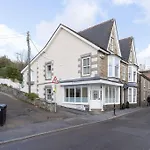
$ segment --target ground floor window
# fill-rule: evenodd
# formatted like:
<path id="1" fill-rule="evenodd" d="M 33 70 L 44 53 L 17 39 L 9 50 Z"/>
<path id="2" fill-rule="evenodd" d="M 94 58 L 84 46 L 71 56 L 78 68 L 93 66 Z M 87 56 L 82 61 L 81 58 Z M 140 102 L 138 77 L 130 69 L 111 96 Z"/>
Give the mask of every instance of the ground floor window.
<path id="1" fill-rule="evenodd" d="M 76 87 L 69 87 L 65 88 L 65 96 L 64 100 L 65 102 L 80 103 L 87 103 L 88 101 L 88 88 L 86 87 L 78 86 Z"/>
<path id="2" fill-rule="evenodd" d="M 129 103 L 136 103 L 137 101 L 137 89 L 135 88 L 128 88 L 128 99 Z"/>
<path id="3" fill-rule="evenodd" d="M 115 102 L 115 104 L 119 103 L 119 99 L 118 95 L 119 89 L 118 91 L 119 87 L 109 86 L 105 86 L 105 104 L 114 104 Z"/>
<path id="4" fill-rule="evenodd" d="M 46 100 L 51 101 L 52 101 L 52 88 L 46 88 Z"/>

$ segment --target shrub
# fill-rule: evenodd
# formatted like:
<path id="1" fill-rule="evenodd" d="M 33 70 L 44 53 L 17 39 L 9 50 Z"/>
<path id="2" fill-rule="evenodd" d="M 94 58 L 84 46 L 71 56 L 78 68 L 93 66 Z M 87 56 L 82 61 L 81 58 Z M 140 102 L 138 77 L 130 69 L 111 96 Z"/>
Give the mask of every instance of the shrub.
<path id="1" fill-rule="evenodd" d="M 25 93 L 25 97 L 26 96 L 31 100 L 33 101 L 37 98 L 39 98 L 37 94 L 36 93 L 32 93 L 28 94 L 30 93 Z"/>
<path id="2" fill-rule="evenodd" d="M 125 109 L 125 104 L 123 102 L 122 107 L 122 109 Z"/>
<path id="3" fill-rule="evenodd" d="M 127 100 L 126 104 L 126 108 L 129 108 L 129 102 Z"/>

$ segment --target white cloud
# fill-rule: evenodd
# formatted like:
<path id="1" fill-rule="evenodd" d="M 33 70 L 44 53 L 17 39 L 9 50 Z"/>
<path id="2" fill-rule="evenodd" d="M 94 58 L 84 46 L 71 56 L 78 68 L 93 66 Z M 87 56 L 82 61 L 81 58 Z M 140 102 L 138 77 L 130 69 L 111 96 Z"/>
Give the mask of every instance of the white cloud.
<path id="1" fill-rule="evenodd" d="M 98 18 L 102 17 L 103 18 L 107 17 L 106 11 L 102 9 L 100 3 L 102 1 L 98 0 L 64 0 L 62 4 L 64 9 L 62 12 L 58 12 L 53 20 L 46 21 L 46 20 L 41 21 L 36 27 L 36 34 L 38 39 L 42 44 L 48 41 L 48 40 L 54 31 L 60 23 L 62 23 L 72 28 L 77 31 L 92 25 L 96 23 L 97 16 Z"/>
<path id="2" fill-rule="evenodd" d="M 125 5 L 125 4 L 129 5 L 134 4 L 140 8 L 142 10 L 136 14 L 138 14 L 133 22 L 136 23 L 146 23 L 150 24 L 150 10 L 149 8 L 150 4 L 150 0 L 112 0 L 113 3 L 117 5 Z"/>
<path id="3" fill-rule="evenodd" d="M 111 0 L 115 3 L 114 4 L 118 5 L 122 5 L 126 4 L 127 5 L 132 4 L 136 1 L 134 0 Z"/>
<path id="4" fill-rule="evenodd" d="M 149 43 L 148 47 L 142 50 L 138 53 L 137 54 L 138 64 L 144 64 L 147 66 L 145 67 L 150 67 L 150 45 Z"/>
<path id="5" fill-rule="evenodd" d="M 16 60 L 16 53 L 20 53 L 21 51 L 21 54 L 24 50 L 24 56 L 27 52 L 27 48 L 26 37 L 25 33 L 23 34 L 21 34 L 17 32 L 13 29 L 12 29 L 7 26 L 3 24 L 0 24 L 0 56 L 6 55 L 7 56 L 11 59 Z M 31 45 L 32 55 L 35 55 L 37 52 L 33 46 L 34 45 Z M 40 47 L 38 46 L 37 46 L 38 48 Z"/>

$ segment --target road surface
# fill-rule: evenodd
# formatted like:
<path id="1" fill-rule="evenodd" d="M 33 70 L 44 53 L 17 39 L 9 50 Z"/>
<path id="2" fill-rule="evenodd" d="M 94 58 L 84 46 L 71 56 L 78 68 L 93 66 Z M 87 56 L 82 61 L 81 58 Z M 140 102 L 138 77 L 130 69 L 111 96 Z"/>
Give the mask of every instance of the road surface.
<path id="1" fill-rule="evenodd" d="M 116 119 L 108 121 L 102 123 L 98 123 L 91 125 L 76 128 L 63 131 L 59 132 L 26 140 L 8 144 L 0 146 L 0 150 L 150 150 L 150 108 L 144 110 L 136 112 L 136 113 Z"/>

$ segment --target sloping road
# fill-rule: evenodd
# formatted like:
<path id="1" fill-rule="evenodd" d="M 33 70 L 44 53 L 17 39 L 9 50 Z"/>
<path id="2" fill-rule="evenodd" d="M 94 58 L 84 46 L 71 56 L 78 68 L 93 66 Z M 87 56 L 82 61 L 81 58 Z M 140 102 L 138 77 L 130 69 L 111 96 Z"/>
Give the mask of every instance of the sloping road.
<path id="1" fill-rule="evenodd" d="M 0 148 L 2 150 L 150 150 L 150 108 L 148 108 L 141 111 L 116 119 L 104 122 L 86 126 L 78 128 L 71 129 L 60 132 L 58 132 L 44 136 L 42 136 L 14 143 L 7 144 L 5 145 L 1 145 Z"/>

